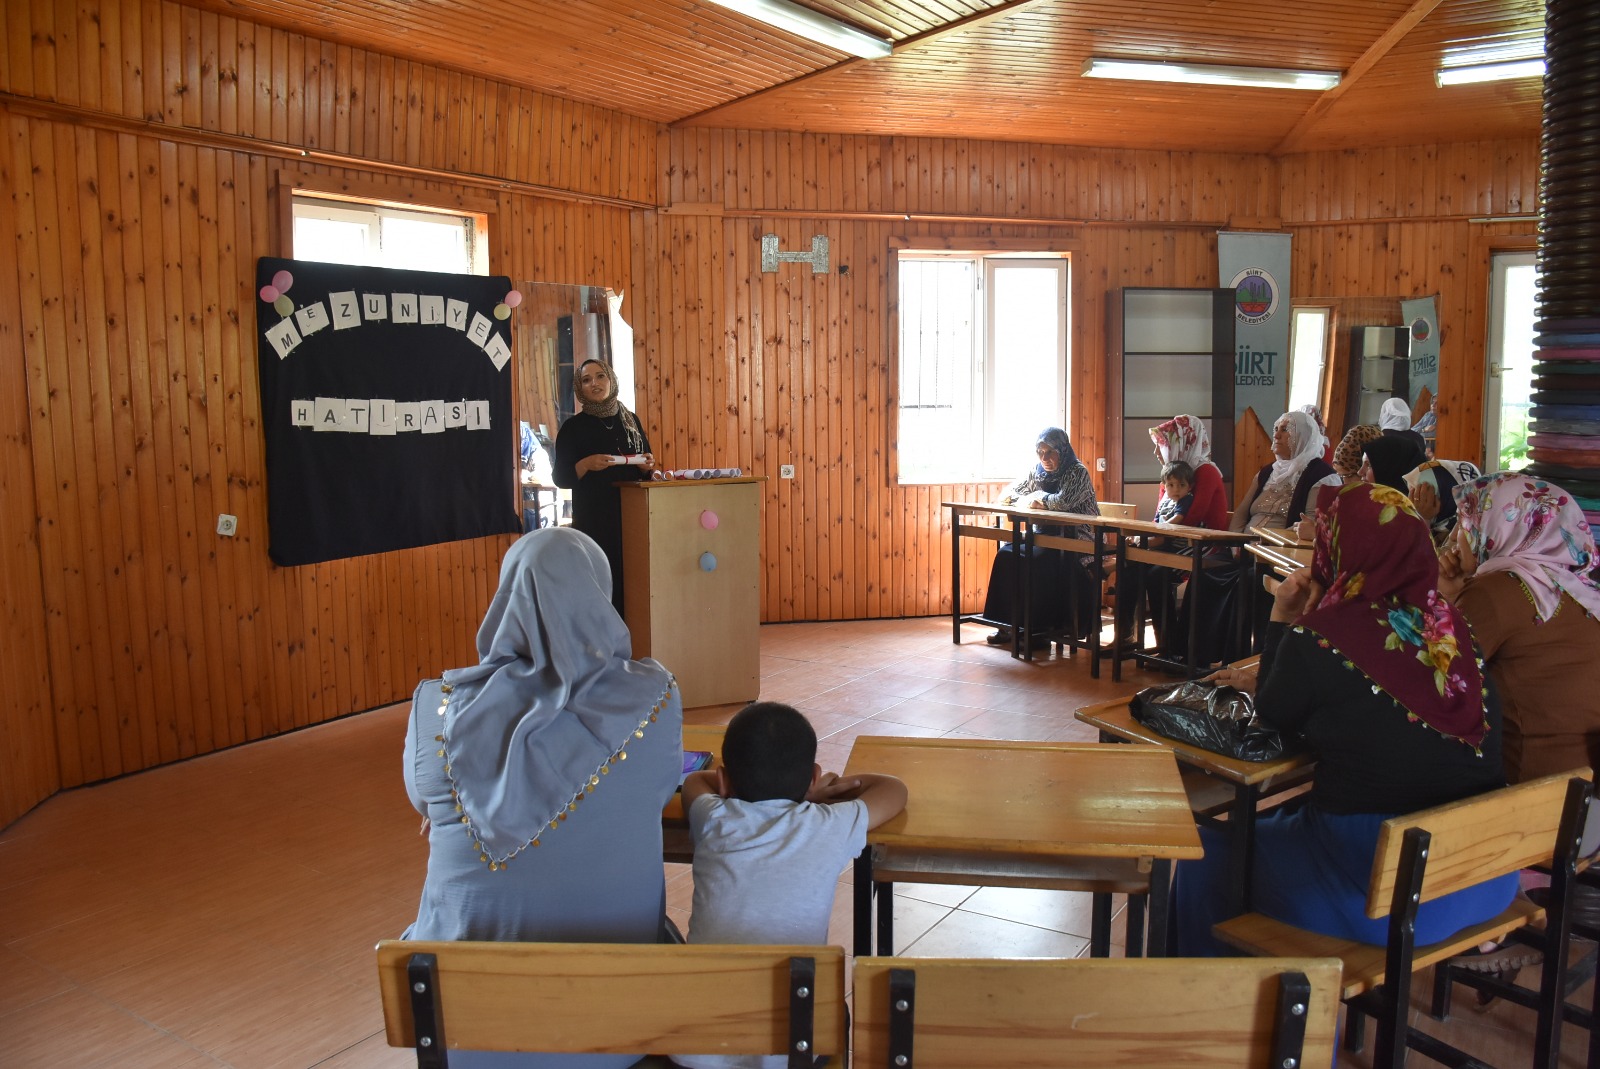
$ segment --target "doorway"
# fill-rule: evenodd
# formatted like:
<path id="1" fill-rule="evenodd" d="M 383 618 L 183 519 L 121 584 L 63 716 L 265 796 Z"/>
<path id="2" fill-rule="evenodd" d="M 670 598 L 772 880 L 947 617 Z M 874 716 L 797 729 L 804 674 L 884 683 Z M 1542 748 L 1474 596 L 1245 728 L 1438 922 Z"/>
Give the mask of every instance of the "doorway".
<path id="1" fill-rule="evenodd" d="M 1535 329 L 1535 298 L 1539 281 L 1534 251 L 1496 251 L 1491 254 L 1490 293 L 1485 396 L 1485 472 L 1521 468 L 1528 460 L 1528 431 Z"/>

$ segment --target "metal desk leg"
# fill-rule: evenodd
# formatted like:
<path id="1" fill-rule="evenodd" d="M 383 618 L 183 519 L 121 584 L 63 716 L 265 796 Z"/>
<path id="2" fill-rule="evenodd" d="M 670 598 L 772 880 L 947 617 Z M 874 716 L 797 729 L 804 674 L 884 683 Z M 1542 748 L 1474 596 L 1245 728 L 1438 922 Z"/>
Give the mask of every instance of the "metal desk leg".
<path id="1" fill-rule="evenodd" d="M 1108 892 L 1093 892 L 1092 899 L 1090 957 L 1099 958 L 1109 958 L 1112 905 L 1112 895 Z"/>
<path id="2" fill-rule="evenodd" d="M 1169 916 L 1172 875 L 1172 861 L 1168 859 L 1155 859 L 1150 873 L 1148 957 L 1166 957 L 1170 955 L 1169 944 Z"/>
<path id="3" fill-rule="evenodd" d="M 961 552 L 960 517 L 956 508 L 951 506 L 952 552 L 952 585 L 951 589 L 952 599 L 951 617 L 952 625 L 952 642 L 960 645 L 961 633 L 961 595 L 962 591 L 960 574 Z"/>
<path id="4" fill-rule="evenodd" d="M 1190 619 L 1187 662 L 1191 679 L 1200 674 L 1198 661 L 1199 643 L 1199 633 L 1202 625 L 1201 604 L 1201 547 L 1197 544 L 1191 548 L 1194 555 L 1192 562 L 1188 594 Z"/>
<path id="5" fill-rule="evenodd" d="M 893 882 L 879 882 L 874 884 L 874 894 L 877 899 L 876 909 L 877 913 L 877 955 L 882 956 L 893 956 Z"/>
<path id="6" fill-rule="evenodd" d="M 1235 795 L 1229 811 L 1229 836 L 1231 841 L 1230 868 L 1229 878 L 1233 899 L 1241 914 L 1251 910 L 1250 878 L 1253 867 L 1254 828 L 1259 791 L 1252 785 L 1236 784 Z"/>
<path id="7" fill-rule="evenodd" d="M 1104 528 L 1096 524 L 1093 530 L 1094 554 L 1090 574 L 1091 585 L 1095 594 L 1091 616 L 1090 655 L 1090 664 L 1091 678 L 1098 679 L 1102 652 L 1102 630 L 1100 616 L 1101 607 L 1100 590 L 1101 590 L 1100 567 L 1103 551 Z"/>
<path id="8" fill-rule="evenodd" d="M 854 954 L 858 957 L 871 955 L 872 919 L 872 868 L 872 847 L 869 843 L 857 857 L 854 864 L 853 891 L 853 901 Z"/>
<path id="9" fill-rule="evenodd" d="M 1013 628 L 1013 642 L 1020 645 L 1020 656 L 1027 661 L 1033 661 L 1032 572 L 1034 562 L 1032 553 L 1034 530 L 1032 522 L 1022 521 L 1022 558 L 1018 573 L 1020 577 L 1020 610 L 1021 626 Z"/>
<path id="10" fill-rule="evenodd" d="M 1127 958 L 1134 958 L 1145 956 L 1146 908 L 1148 896 L 1139 894 L 1128 894 L 1125 913 L 1125 950 Z"/>

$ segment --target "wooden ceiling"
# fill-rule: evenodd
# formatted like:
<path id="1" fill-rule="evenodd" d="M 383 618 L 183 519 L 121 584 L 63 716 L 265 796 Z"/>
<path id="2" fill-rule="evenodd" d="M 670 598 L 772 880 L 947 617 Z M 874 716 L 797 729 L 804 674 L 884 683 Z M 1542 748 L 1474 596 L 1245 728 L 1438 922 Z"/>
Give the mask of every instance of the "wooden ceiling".
<path id="1" fill-rule="evenodd" d="M 896 42 L 891 57 L 857 60 L 701 0 L 182 0 L 195 6 L 353 46 L 487 77 L 672 125 L 1007 140 L 1109 147 L 1278 152 L 1537 136 L 1541 116 L 1538 79 L 1440 89 L 1433 72 L 1448 49 L 1542 35 L 1543 0 L 1286 0 L 1270 5 L 1204 0 L 806 0 L 807 5 Z M 1200 87 L 1081 78 L 1078 73 L 1090 55 L 1340 70 L 1345 83 L 1328 92 Z"/>

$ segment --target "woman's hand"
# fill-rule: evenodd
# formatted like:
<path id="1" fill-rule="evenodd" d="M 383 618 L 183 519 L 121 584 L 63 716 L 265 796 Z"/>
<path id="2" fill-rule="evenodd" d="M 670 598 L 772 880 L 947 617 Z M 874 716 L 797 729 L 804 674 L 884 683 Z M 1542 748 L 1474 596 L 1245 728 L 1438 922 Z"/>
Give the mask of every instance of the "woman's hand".
<path id="1" fill-rule="evenodd" d="M 604 469 L 613 466 L 611 454 L 591 454 L 580 459 L 575 465 L 575 470 L 580 478 L 592 472 Z"/>
<path id="2" fill-rule="evenodd" d="M 658 470 L 659 465 L 653 453 L 642 453 L 643 461 L 639 466 L 646 473 L 652 473 Z"/>
<path id="3" fill-rule="evenodd" d="M 1203 681 L 1215 683 L 1220 686 L 1227 686 L 1254 695 L 1258 681 L 1259 663 L 1241 668 L 1225 667 L 1203 677 Z"/>
<path id="4" fill-rule="evenodd" d="M 1289 623 L 1301 616 L 1321 599 L 1324 590 L 1311 576 L 1310 569 L 1302 567 L 1293 572 L 1280 583 L 1274 595 L 1274 603 L 1270 618 L 1272 622 Z"/>
<path id="5" fill-rule="evenodd" d="M 1314 542 L 1316 522 L 1314 513 L 1308 511 L 1302 517 L 1295 529 L 1297 539 L 1304 544 Z"/>
<path id="6" fill-rule="evenodd" d="M 1431 524 L 1438 517 L 1441 507 L 1440 500 L 1435 486 L 1430 482 L 1423 481 L 1417 483 L 1411 490 L 1409 495 L 1413 504 L 1420 516 Z"/>

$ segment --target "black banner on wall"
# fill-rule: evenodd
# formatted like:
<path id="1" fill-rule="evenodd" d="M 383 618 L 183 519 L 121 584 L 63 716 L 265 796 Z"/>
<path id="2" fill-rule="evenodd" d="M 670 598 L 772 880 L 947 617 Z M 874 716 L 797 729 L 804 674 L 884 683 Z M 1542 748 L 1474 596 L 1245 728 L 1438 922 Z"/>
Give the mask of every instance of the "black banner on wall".
<path id="1" fill-rule="evenodd" d="M 299 565 L 521 530 L 514 506 L 516 438 L 511 408 L 509 317 L 501 304 L 511 288 L 508 278 L 371 268 L 261 257 L 257 277 L 260 386 L 266 449 L 270 559 L 282 566 Z"/>

